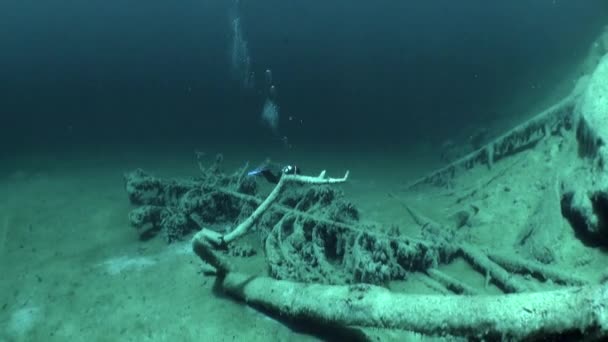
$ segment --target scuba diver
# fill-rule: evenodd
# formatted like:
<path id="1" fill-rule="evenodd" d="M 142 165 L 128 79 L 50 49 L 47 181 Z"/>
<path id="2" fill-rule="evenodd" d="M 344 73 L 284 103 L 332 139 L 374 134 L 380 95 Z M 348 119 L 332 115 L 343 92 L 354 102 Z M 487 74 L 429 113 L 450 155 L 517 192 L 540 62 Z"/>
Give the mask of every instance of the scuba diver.
<path id="1" fill-rule="evenodd" d="M 259 167 L 248 172 L 247 175 L 250 176 L 261 176 L 265 178 L 269 183 L 276 184 L 278 183 L 282 175 L 287 174 L 300 174 L 301 172 L 300 168 L 295 165 L 288 165 L 282 166 L 275 163 L 267 162 Z"/>

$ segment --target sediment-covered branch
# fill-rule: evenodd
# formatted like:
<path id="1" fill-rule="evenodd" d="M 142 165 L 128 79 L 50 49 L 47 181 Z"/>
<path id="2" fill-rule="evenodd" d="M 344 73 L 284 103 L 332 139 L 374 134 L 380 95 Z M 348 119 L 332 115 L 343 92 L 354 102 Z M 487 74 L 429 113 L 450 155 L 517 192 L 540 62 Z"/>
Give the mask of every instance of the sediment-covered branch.
<path id="1" fill-rule="evenodd" d="M 424 185 L 449 186 L 456 175 L 463 170 L 468 170 L 479 164 L 485 164 L 491 168 L 495 162 L 514 154 L 532 147 L 540 140 L 571 125 L 573 111 L 578 97 L 573 94 L 499 137 L 473 152 L 433 172 L 406 185 L 406 190 L 412 190 Z"/>
<path id="2" fill-rule="evenodd" d="M 562 335 L 579 336 L 599 336 L 608 334 L 608 285 L 586 286 L 553 291 L 499 295 L 461 296 L 429 295 L 415 295 L 392 292 L 382 287 L 366 285 L 335 286 L 297 283 L 231 272 L 218 281 L 225 292 L 252 305 L 262 307 L 284 317 L 296 319 L 305 319 L 344 326 L 357 326 L 402 329 L 432 335 L 450 335 L 494 339 L 521 339 Z"/>
<path id="3" fill-rule="evenodd" d="M 343 178 L 329 178 L 325 176 L 325 171 L 322 171 L 317 177 L 297 175 L 283 175 L 278 183 L 273 190 L 268 196 L 247 219 L 237 226 L 234 230 L 227 234 L 223 235 L 213 230 L 203 228 L 192 239 L 193 250 L 201 259 L 217 269 L 219 276 L 227 273 L 230 269 L 229 263 L 221 256 L 215 250 L 225 248 L 230 244 L 248 232 L 253 226 L 278 198 L 279 195 L 287 183 L 297 183 L 315 185 L 332 184 L 344 182 L 348 179 L 349 172 L 347 171 Z"/>

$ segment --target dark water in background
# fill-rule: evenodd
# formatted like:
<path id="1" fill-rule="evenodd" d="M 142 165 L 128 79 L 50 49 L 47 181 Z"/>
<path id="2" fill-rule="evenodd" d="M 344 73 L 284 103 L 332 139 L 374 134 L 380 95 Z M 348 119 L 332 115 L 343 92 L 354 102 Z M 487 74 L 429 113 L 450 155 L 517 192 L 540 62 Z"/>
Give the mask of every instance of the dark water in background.
<path id="1" fill-rule="evenodd" d="M 561 79 L 563 71 L 586 55 L 591 42 L 608 20 L 608 2 L 604 0 L 420 1 L 376 1 L 242 0 L 241 7 L 242 28 L 249 45 L 253 70 L 259 75 L 271 67 L 276 82 L 281 113 L 280 134 L 288 136 L 293 144 L 352 142 L 371 144 L 383 142 L 410 144 L 421 139 L 439 141 L 450 137 L 451 131 L 478 122 L 489 122 L 498 111 L 524 95 L 523 105 L 532 105 Z M 244 91 L 230 77 L 231 30 L 229 16 L 232 1 L 222 0 L 143 1 L 1 0 L 0 5 L 0 107 L 3 154 L 25 146 L 89 144 L 110 141 L 114 143 L 199 143 L 204 141 L 260 143 L 272 142 L 272 134 L 259 121 L 264 96 Z"/>

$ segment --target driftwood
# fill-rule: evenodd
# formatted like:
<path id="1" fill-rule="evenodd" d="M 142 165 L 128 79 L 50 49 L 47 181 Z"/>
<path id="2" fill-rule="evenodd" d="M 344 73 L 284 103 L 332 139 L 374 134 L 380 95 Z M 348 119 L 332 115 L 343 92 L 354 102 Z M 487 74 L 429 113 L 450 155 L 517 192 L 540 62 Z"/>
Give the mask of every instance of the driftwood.
<path id="1" fill-rule="evenodd" d="M 294 175 L 283 175 L 278 183 L 270 194 L 246 220 L 240 224 L 228 234 L 223 235 L 213 230 L 204 228 L 195 235 L 192 241 L 194 252 L 205 261 L 215 268 L 220 276 L 224 275 L 231 270 L 230 265 L 214 250 L 224 248 L 249 231 L 254 225 L 278 198 L 286 183 L 291 182 L 298 182 L 308 184 L 332 184 L 346 181 L 348 177 L 348 171 L 342 179 L 325 178 L 325 170 L 319 176 L 313 177 Z"/>
<path id="2" fill-rule="evenodd" d="M 270 274 L 278 279 L 333 284 L 346 284 L 362 282 L 378 284 L 404 279 L 412 272 L 422 272 L 447 260 L 450 254 L 448 245 L 402 236 L 396 233 L 382 233 L 375 227 L 361 225 L 357 220 L 358 212 L 354 206 L 341 198 L 341 194 L 329 187 L 329 180 L 312 176 L 307 181 L 321 180 L 320 184 L 312 186 L 299 178 L 295 181 L 285 180 L 293 184 L 282 191 L 284 182 L 265 201 L 257 195 L 255 186 L 251 185 L 247 179 L 240 179 L 240 170 L 229 177 L 211 169 L 204 169 L 201 177 L 183 180 L 165 180 L 154 177 L 141 170 L 137 170 L 126 175 L 126 187 L 136 207 L 129 216 L 134 227 L 145 237 L 160 230 L 169 242 L 186 237 L 187 233 L 205 228 L 212 242 L 221 250 L 234 250 L 239 245 L 231 243 L 248 230 L 258 226 Z M 238 226 L 248 228 L 227 232 L 222 227 L 230 226 L 236 221 L 244 222 Z"/>
<path id="3" fill-rule="evenodd" d="M 606 335 L 604 312 L 605 287 L 589 285 L 585 281 L 540 263 L 496 252 L 486 252 L 459 239 L 453 228 L 438 223 L 402 202 L 413 221 L 422 232 L 422 238 L 412 238 L 393 232 L 386 232 L 358 223 L 356 211 L 348 203 L 339 201 L 330 187 L 348 180 L 348 172 L 342 178 L 327 178 L 324 172 L 316 176 L 284 175 L 266 199 L 259 198 L 256 186 L 243 175 L 243 169 L 227 177 L 215 166 L 204 170 L 202 176 L 194 179 L 165 181 L 138 170 L 125 176 L 131 201 L 138 206 L 131 215 L 134 225 L 141 231 L 146 224 L 175 230 L 175 225 L 162 226 L 172 217 L 183 217 L 183 227 L 201 229 L 192 240 L 193 251 L 214 270 L 205 274 L 216 276 L 217 288 L 252 305 L 261 306 L 279 315 L 296 319 L 308 319 L 338 325 L 404 329 L 430 335 L 449 335 L 480 338 L 532 338 L 542 336 Z M 236 245 L 245 234 L 250 233 L 259 225 L 270 277 L 247 275 L 237 270 L 225 253 Z M 500 289 L 509 295 L 485 295 L 478 289 L 437 268 L 460 256 Z M 393 292 L 375 284 L 387 286 L 389 281 L 403 279 L 414 273 L 440 295 L 417 295 Z M 546 292 L 530 293 L 529 279 L 548 280 L 573 288 Z M 236 220 L 241 222 L 234 229 L 223 231 L 215 228 Z M 180 228 L 164 235 L 178 239 L 185 230 Z"/>
<path id="4" fill-rule="evenodd" d="M 257 196 L 252 185 L 237 172 L 231 177 L 225 177 L 216 169 L 206 169 L 200 179 L 165 181 L 148 175 L 140 170 L 126 176 L 130 197 L 141 206 L 133 211 L 153 207 L 165 214 L 185 216 L 187 221 L 202 229 L 192 239 L 193 251 L 206 263 L 212 266 L 217 282 L 217 288 L 250 304 L 262 306 L 278 314 L 296 319 L 306 318 L 333 324 L 405 329 L 425 334 L 491 338 L 500 337 L 518 338 L 570 334 L 605 334 L 601 299 L 604 289 L 589 285 L 585 281 L 543 264 L 495 252 L 489 253 L 459 240 L 451 228 L 441 225 L 404 203 L 406 210 L 423 233 L 423 239 L 416 239 L 391 232 L 385 233 L 344 218 L 340 212 L 353 210 L 347 204 L 341 203 L 338 211 L 322 212 L 337 195 L 324 187 L 348 181 L 348 172 L 343 178 L 327 178 L 324 172 L 317 177 L 285 175 L 265 200 Z M 271 277 L 261 277 L 244 274 L 235 268 L 225 253 L 257 225 L 266 227 L 262 231 L 266 259 Z M 510 295 L 491 296 L 436 268 L 461 256 L 491 282 Z M 224 231 L 205 227 L 209 215 L 201 205 L 215 206 L 214 198 L 221 199 L 225 210 L 238 207 L 246 210 L 225 217 L 228 221 L 243 218 L 234 230 Z M 442 295 L 413 295 L 393 292 L 372 284 L 387 285 L 390 280 L 404 279 L 413 273 Z M 526 278 L 516 274 L 529 275 L 532 279 L 547 280 L 577 288 L 530 294 Z M 142 218 L 153 225 L 165 222 L 158 214 Z M 582 302 L 595 303 L 580 310 Z M 291 194 L 290 187 L 298 190 Z M 520 324 L 525 317 L 527 324 Z"/>
<path id="5" fill-rule="evenodd" d="M 278 314 L 295 319 L 305 318 L 332 324 L 404 329 L 426 334 L 492 338 L 497 337 L 517 338 L 586 332 L 604 335 L 601 304 L 588 306 L 582 311 L 572 303 L 591 302 L 602 290 L 544 265 L 510 256 L 486 253 L 455 238 L 450 229 L 406 206 L 408 212 L 427 238 L 416 239 L 394 233 L 382 233 L 353 221 L 332 219 L 338 214 L 320 215 L 323 201 L 329 201 L 335 193 L 297 187 L 304 185 L 318 189 L 347 181 L 348 173 L 343 178 L 327 178 L 324 172 L 315 177 L 285 174 L 266 200 L 245 192 L 254 188 L 236 172 L 234 177 L 225 178 L 216 170 L 207 169 L 215 176 L 205 175 L 200 179 L 164 181 L 150 176 L 140 170 L 127 176 L 127 186 L 134 201 L 143 207 L 154 206 L 160 211 L 181 215 L 202 228 L 192 239 L 193 251 L 206 263 L 211 266 L 219 289 L 252 305 L 259 305 Z M 271 277 L 261 277 L 240 273 L 224 254 L 256 225 L 268 226 L 263 240 Z M 248 214 L 235 229 L 223 232 L 205 227 L 206 212 L 191 203 L 218 196 L 229 208 L 246 205 Z M 436 268 L 458 256 L 462 257 L 503 291 L 524 293 L 505 296 L 489 296 Z M 389 280 L 403 279 L 411 273 L 418 273 L 423 280 L 443 295 L 413 295 L 393 292 L 373 284 L 386 285 Z M 577 290 L 560 290 L 552 292 L 528 293 L 525 279 L 513 276 L 518 273 L 530 275 L 539 279 L 553 279 L 557 284 L 578 285 Z M 227 219 L 242 217 L 244 213 L 235 213 Z M 289 188 L 297 188 L 299 192 L 290 195 Z M 156 194 L 146 199 L 142 196 L 146 193 Z M 152 220 L 160 216 L 150 216 L 143 221 Z M 521 324 L 522 317 L 527 320 L 528 324 Z M 341 210 L 351 210 L 346 204 Z M 314 197 L 312 202 L 303 199 Z M 466 296 L 446 295 L 450 293 Z"/>
<path id="6" fill-rule="evenodd" d="M 228 237 L 240 236 L 251 229 L 256 220 L 277 201 L 278 195 L 288 183 L 323 184 L 345 182 L 348 176 L 339 179 L 325 178 L 323 172 L 319 177 L 285 176 L 265 201 L 261 203 L 250 219 L 243 222 L 231 233 L 224 235 L 203 228 L 192 240 L 193 249 L 198 256 L 217 270 L 217 288 L 252 305 L 262 307 L 278 315 L 295 319 L 305 319 L 339 325 L 403 329 L 431 335 L 449 335 L 482 338 L 531 338 L 543 336 L 592 335 L 605 335 L 608 322 L 604 304 L 608 294 L 606 286 L 585 286 L 555 291 L 506 295 L 474 295 L 477 291 L 462 283 L 431 268 L 426 269 L 429 275 L 445 286 L 468 296 L 422 295 L 394 293 L 382 287 L 366 284 L 342 285 L 329 285 L 296 282 L 244 274 L 237 271 L 218 254 L 219 250 L 235 240 Z M 461 245 L 455 253 L 461 253 L 499 282 L 508 291 L 516 292 L 525 291 L 525 287 L 514 281 L 509 274 L 485 254 L 469 246 Z M 437 225 L 420 215 L 415 215 L 419 225 Z M 534 266 L 517 268 L 518 271 L 538 271 Z M 519 265 L 518 262 L 500 260 L 509 265 Z M 276 226 L 282 226 L 280 220 Z"/>

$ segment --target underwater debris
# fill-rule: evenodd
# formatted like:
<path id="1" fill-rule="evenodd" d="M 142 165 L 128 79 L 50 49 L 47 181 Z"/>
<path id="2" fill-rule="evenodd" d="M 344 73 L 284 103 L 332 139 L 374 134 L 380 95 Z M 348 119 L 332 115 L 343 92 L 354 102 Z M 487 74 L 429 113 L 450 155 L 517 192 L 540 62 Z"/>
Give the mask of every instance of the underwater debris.
<path id="1" fill-rule="evenodd" d="M 585 281 L 546 266 L 509 256 L 487 254 L 461 241 L 457 246 L 447 241 L 423 242 L 400 236 L 385 237 L 388 246 L 404 250 L 406 259 L 412 260 L 412 253 L 422 259 L 422 270 L 445 292 L 462 293 L 468 296 L 424 295 L 412 295 L 391 292 L 383 287 L 359 283 L 371 281 L 382 283 L 391 263 L 388 255 L 380 253 L 380 260 L 386 269 L 385 273 L 371 273 L 381 278 L 368 278 L 357 273 L 362 269 L 355 267 L 353 274 L 358 282 L 350 285 L 322 285 L 329 279 L 330 283 L 344 283 L 339 275 L 341 270 L 336 267 L 337 250 L 345 256 L 349 247 L 354 255 L 357 248 L 384 245 L 376 235 L 361 230 L 355 237 L 340 241 L 339 232 L 352 237 L 352 226 L 324 221 L 307 224 L 306 215 L 285 215 L 279 219 L 266 239 L 266 257 L 270 265 L 290 264 L 296 266 L 281 274 L 271 272 L 271 277 L 257 276 L 241 273 L 223 256 L 217 253 L 247 233 L 265 213 L 271 209 L 288 183 L 293 186 L 304 184 L 316 186 L 346 182 L 348 173 L 342 178 L 326 178 L 324 171 L 318 176 L 286 175 L 252 214 L 229 233 L 223 234 L 204 228 L 192 238 L 193 250 L 202 260 L 216 269 L 216 288 L 251 305 L 260 306 L 277 314 L 295 319 L 303 319 L 339 325 L 403 329 L 430 335 L 448 335 L 482 338 L 530 338 L 539 334 L 556 335 L 584 330 L 588 333 L 606 334 L 601 306 L 576 307 L 581 301 L 600 302 L 605 300 L 605 286 L 587 286 Z M 466 284 L 435 269 L 439 260 L 439 251 L 462 255 L 507 292 L 521 292 L 510 296 L 475 296 L 478 292 Z M 581 287 L 575 290 L 570 289 L 544 292 L 530 292 L 524 281 L 514 277 L 511 272 L 529 274 Z M 407 210 L 421 228 L 440 232 L 449 230 L 411 209 Z M 302 259 L 296 246 L 312 246 L 308 255 Z M 292 244 L 285 244 L 293 235 L 309 237 Z M 376 267 L 366 259 L 362 266 L 365 273 L 365 264 Z M 526 315 L 526 324 L 521 324 L 521 315 Z M 315 263 L 301 263 L 310 257 Z M 332 247 L 330 255 L 325 247 Z M 296 281 L 276 279 L 304 279 Z M 382 247 L 373 250 L 383 251 Z"/>

